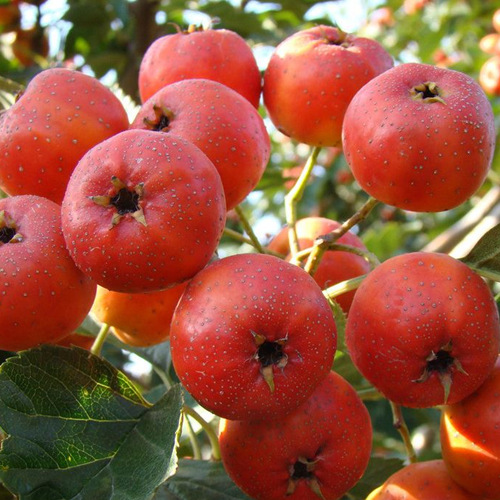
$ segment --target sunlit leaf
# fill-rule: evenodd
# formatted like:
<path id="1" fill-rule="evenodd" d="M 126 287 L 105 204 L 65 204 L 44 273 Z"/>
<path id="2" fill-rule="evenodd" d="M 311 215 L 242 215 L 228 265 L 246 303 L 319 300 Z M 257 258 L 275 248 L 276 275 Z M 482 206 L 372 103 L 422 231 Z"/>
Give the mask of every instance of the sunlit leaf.
<path id="1" fill-rule="evenodd" d="M 90 499 L 145 500 L 151 497 L 158 486 L 175 471 L 176 464 L 175 450 L 179 428 L 182 400 L 179 386 L 175 386 L 154 406 L 148 405 L 129 379 L 107 362 L 83 349 L 74 348 L 70 349 L 47 345 L 10 357 L 0 368 L 0 424 L 7 437 L 3 442 L 0 454 L 0 478 L 7 488 L 22 498 L 80 500 Z"/>

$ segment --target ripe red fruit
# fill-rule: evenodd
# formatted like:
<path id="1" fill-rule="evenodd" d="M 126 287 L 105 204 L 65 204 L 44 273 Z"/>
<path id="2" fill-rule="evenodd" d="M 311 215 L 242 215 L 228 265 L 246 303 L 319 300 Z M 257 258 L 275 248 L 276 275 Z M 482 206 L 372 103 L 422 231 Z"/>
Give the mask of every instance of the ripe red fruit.
<path id="1" fill-rule="evenodd" d="M 489 33 L 481 38 L 479 42 L 479 48 L 484 52 L 491 55 L 496 55 L 500 54 L 500 33 Z"/>
<path id="2" fill-rule="evenodd" d="M 181 80 L 193 78 L 203 78 L 217 81 L 231 88 L 248 99 L 256 109 L 259 105 L 261 90 L 261 75 L 251 48 L 241 36 L 230 30 L 222 29 L 190 30 L 162 36 L 154 41 L 147 50 L 142 60 L 139 73 L 139 89 L 141 101 L 144 102 L 160 89 L 167 85 Z"/>
<path id="3" fill-rule="evenodd" d="M 161 89 L 143 104 L 130 128 L 136 128 L 171 133 L 184 138 L 197 146 L 212 160 L 220 175 L 224 188 L 228 210 L 240 203 L 255 188 L 263 173 L 270 156 L 270 139 L 262 118 L 257 111 L 244 97 L 219 82 L 203 79 L 188 79 L 171 84 Z"/>
<path id="4" fill-rule="evenodd" d="M 441 420 L 441 448 L 444 461 L 452 478 L 465 489 L 485 499 L 500 500 L 500 362 L 497 358 L 496 365 L 487 380 L 472 394 L 458 403 L 444 407 Z"/>
<path id="5" fill-rule="evenodd" d="M 479 77 L 479 82 L 484 91 L 491 95 L 496 96 L 500 96 L 500 56 L 493 56 L 486 61 L 482 66 L 480 70 Z M 500 37 L 500 33 L 498 36 Z"/>
<path id="6" fill-rule="evenodd" d="M 94 337 L 76 333 L 71 333 L 58 341 L 57 340 L 56 344 L 63 347 L 69 347 L 76 346 L 87 350 L 91 349 L 95 340 Z"/>
<path id="7" fill-rule="evenodd" d="M 96 79 L 80 72 L 61 68 L 50 68 L 36 75 L 12 107 L 0 115 L 0 188 L 10 195 L 33 194 L 49 198 L 57 203 L 61 203 L 70 175 L 80 158 L 93 146 L 111 136 L 128 128 L 128 118 L 123 106 L 113 93 Z"/>
<path id="8" fill-rule="evenodd" d="M 338 499 L 358 482 L 365 470 L 370 456 L 372 441 L 372 428 L 368 411 L 351 385 L 335 372 L 330 372 L 305 402 L 291 413 L 277 420 L 235 421 L 221 420 L 219 439 L 223 464 L 228 474 L 239 487 L 256 500 L 280 500 L 286 498 L 293 500 L 317 499 L 332 500 Z"/>
<path id="9" fill-rule="evenodd" d="M 476 390 L 491 372 L 499 351 L 500 328 L 497 307 L 491 292 L 483 279 L 463 263 L 444 254 L 416 252 L 393 257 L 380 265 L 368 275 L 356 292 L 347 321 L 345 339 L 353 361 L 362 374 L 390 400 L 408 407 L 427 407 L 447 403 L 452 404 L 464 398 Z"/>
<path id="10" fill-rule="evenodd" d="M 500 9 L 497 9 L 493 14 L 492 19 L 492 23 L 493 27 L 497 33 L 500 33 Z"/>
<path id="11" fill-rule="evenodd" d="M 215 262 L 198 273 L 189 283 L 174 313 L 170 335 L 172 359 L 177 375 L 185 387 L 199 403 L 218 416 L 234 419 L 277 418 L 291 411 L 307 398 L 332 367 L 336 346 L 336 328 L 331 310 L 319 287 L 309 275 L 300 268 L 275 257 L 261 254 L 242 254 L 228 257 Z"/>
<path id="12" fill-rule="evenodd" d="M 168 339 L 170 331 L 170 325 L 174 310 L 187 284 L 186 282 L 161 291 L 146 293 L 123 293 L 111 291 L 98 286 L 95 300 L 91 310 L 98 320 L 113 327 L 113 333 L 123 342 L 130 345 L 143 347 L 157 344 Z"/>
<path id="13" fill-rule="evenodd" d="M 362 88 L 353 99 L 346 113 L 343 128 L 343 145 L 346 158 L 358 183 L 367 193 L 383 202 L 406 210 L 435 212 L 453 208 L 466 201 L 482 184 L 490 167 L 496 139 L 494 119 L 490 103 L 477 83 L 469 76 L 453 70 L 415 63 L 400 65 L 375 78 Z"/>
<path id="14" fill-rule="evenodd" d="M 326 288 L 342 281 L 366 274 L 370 271 L 370 265 L 364 258 L 349 252 L 330 250 L 324 254 L 314 275 L 314 279 L 322 289 Z M 297 221 L 296 228 L 299 245 L 302 250 L 312 247 L 316 239 L 331 232 L 341 226 L 338 222 L 320 217 L 307 217 Z M 269 244 L 269 249 L 290 257 L 289 250 L 288 228 L 284 228 Z M 337 244 L 349 245 L 367 251 L 362 241 L 352 232 L 348 232 L 337 240 Z M 354 296 L 354 290 L 343 294 L 335 298 L 345 312 L 348 312 Z"/>
<path id="15" fill-rule="evenodd" d="M 0 199 L 0 253 L 2 265 L 0 271 L 1 280 L 0 293 L 0 350 L 16 351 L 30 348 L 42 343 L 54 342 L 71 333 L 80 325 L 90 309 L 95 294 L 96 286 L 90 279 L 79 271 L 66 250 L 61 229 L 60 206 L 42 197 L 26 195 Z"/>
<path id="16" fill-rule="evenodd" d="M 142 130 L 131 130 L 120 133 L 92 148 L 77 165 L 69 182 L 62 206 L 62 226 L 68 249 L 76 264 L 100 285 L 111 290 L 130 293 L 160 290 L 189 279 L 207 264 L 216 249 L 225 224 L 225 201 L 220 177 L 212 163 L 197 147 L 179 137 Z"/>
<path id="17" fill-rule="evenodd" d="M 442 459 L 431 460 L 409 464 L 389 477 L 383 485 L 368 496 L 366 500 L 481 500 L 481 498 L 470 494 L 453 481 L 448 473 Z"/>
<path id="18" fill-rule="evenodd" d="M 276 127 L 284 134 L 300 142 L 317 146 L 338 146 L 341 142 L 342 122 L 346 108 L 357 91 L 372 78 L 393 66 L 392 58 L 379 43 L 373 40 L 345 33 L 334 27 L 321 25 L 316 27 L 297 32 L 280 43 L 271 57 L 264 74 L 263 97 L 269 116 Z"/>

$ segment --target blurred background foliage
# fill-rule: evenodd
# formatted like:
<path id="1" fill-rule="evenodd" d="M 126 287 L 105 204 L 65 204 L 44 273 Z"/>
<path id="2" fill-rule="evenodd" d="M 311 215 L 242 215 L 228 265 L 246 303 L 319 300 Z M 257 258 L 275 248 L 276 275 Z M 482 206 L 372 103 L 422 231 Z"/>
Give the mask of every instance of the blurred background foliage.
<path id="1" fill-rule="evenodd" d="M 128 97 L 128 107 L 132 117 L 138 105 L 137 76 L 143 54 L 154 39 L 192 24 L 230 29 L 244 37 L 253 49 L 262 72 L 276 44 L 294 32 L 321 23 L 337 25 L 343 30 L 376 39 L 391 53 L 397 63 L 416 61 L 459 70 L 478 79 L 482 66 L 492 56 L 479 47 L 482 37 L 493 32 L 492 15 L 500 5 L 498 1 L 474 0 L 343 0 L 320 2 L 309 0 L 258 1 L 250 0 L 62 0 L 0 1 L 0 75 L 5 78 L 0 95 L 0 108 L 9 106 L 19 85 L 24 85 L 39 71 L 55 65 L 78 69 L 96 76 Z M 437 214 L 416 214 L 380 204 L 357 229 L 368 248 L 382 261 L 398 253 L 424 249 L 450 252 L 461 258 L 479 238 L 479 234 L 499 222 L 500 190 L 497 183 L 500 172 L 500 159 L 496 154 L 491 174 L 481 190 L 468 202 L 453 210 Z M 284 196 L 299 174 L 310 152 L 309 147 L 294 142 L 274 130 L 268 120 L 273 149 L 269 166 L 258 187 L 241 206 L 262 242 L 266 244 L 284 223 Z M 311 179 L 298 208 L 299 216 L 320 215 L 341 221 L 351 216 L 367 198 L 350 174 L 342 152 L 334 148 L 325 148 L 320 154 Z M 407 419 L 417 450 L 424 459 L 436 456 L 438 410 L 408 412 Z M 376 452 L 404 454 L 397 433 L 392 427 L 391 412 L 387 401 L 368 402 L 374 423 Z M 147 390 L 159 382 L 150 370 L 137 375 L 139 357 L 124 354 L 115 344 L 106 345 L 105 355 L 116 365 L 128 370 L 133 366 L 137 381 Z M 220 247 L 221 255 L 252 250 L 246 244 L 225 236 Z M 335 366 L 359 389 L 363 384 L 347 357 Z M 228 226 L 241 232 L 238 216 L 229 214 Z M 500 118 L 500 98 L 489 95 L 496 116 Z M 164 345 L 155 350 L 137 353 L 143 358 L 163 352 Z M 95 333 L 95 328 L 87 325 L 89 332 Z"/>

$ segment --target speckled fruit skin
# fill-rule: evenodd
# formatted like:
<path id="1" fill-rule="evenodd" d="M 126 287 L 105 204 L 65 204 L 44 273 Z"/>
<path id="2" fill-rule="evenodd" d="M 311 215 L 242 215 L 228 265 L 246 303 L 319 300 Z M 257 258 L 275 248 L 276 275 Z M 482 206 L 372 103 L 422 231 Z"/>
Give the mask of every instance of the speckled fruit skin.
<path id="1" fill-rule="evenodd" d="M 3 214 L 4 223 L 0 223 L 0 257 L 2 264 L 0 270 L 0 350 L 16 351 L 30 348 L 42 343 L 55 342 L 74 331 L 84 319 L 91 307 L 95 295 L 96 285 L 77 269 L 66 249 L 61 229 L 60 207 L 48 199 L 31 195 L 20 195 L 0 200 L 0 214 Z M 8 239 L 9 228 L 15 230 L 21 237 L 18 242 L 16 237 Z"/>
<path id="2" fill-rule="evenodd" d="M 185 282 L 162 291 L 145 293 L 124 293 L 111 291 L 98 286 L 96 296 L 91 311 L 98 320 L 113 327 L 113 332 L 117 338 L 127 344 L 140 347 L 155 345 L 168 339 L 170 331 L 170 325 L 174 310 L 187 284 Z"/>
<path id="3" fill-rule="evenodd" d="M 472 394 L 455 405 L 448 405 L 443 408 L 441 420 L 441 446 L 443 459 L 452 478 L 465 489 L 485 499 L 500 500 L 500 360 L 497 359 L 494 369 L 486 381 Z"/>
<path id="4" fill-rule="evenodd" d="M 461 262 L 444 254 L 417 252 L 394 257 L 384 262 L 368 275 L 356 292 L 347 321 L 345 338 L 347 347 L 354 363 L 362 374 L 390 400 L 408 407 L 429 407 L 446 403 L 444 389 L 436 370 L 432 370 L 426 381 L 419 381 L 425 371 L 429 356 L 441 352 L 445 346 L 451 347 L 450 356 L 461 364 L 464 373 L 454 365 L 450 368 L 452 382 L 448 400 L 449 404 L 459 401 L 473 392 L 482 384 L 491 371 L 498 355 L 500 332 L 498 312 L 492 293 L 482 278 Z"/>
<path id="5" fill-rule="evenodd" d="M 368 411 L 352 386 L 338 374 L 330 372 L 306 401 L 290 414 L 278 420 L 238 421 L 221 420 L 219 439 L 223 464 L 229 475 L 240 488 L 255 500 L 315 500 L 320 497 L 310 488 L 310 480 L 303 478 L 296 480 L 294 494 L 287 495 L 291 475 L 298 460 L 303 459 L 314 463 L 312 474 L 318 485 L 325 500 L 337 500 L 358 482 L 365 470 L 369 460 L 372 444 L 372 427 Z"/>
<path id="6" fill-rule="evenodd" d="M 31 194 L 42 196 L 61 204 L 66 186 L 73 169 L 84 154 L 93 146 L 117 133 L 126 130 L 129 125 L 128 117 L 122 105 L 112 92 L 95 78 L 77 71 L 61 68 L 50 68 L 35 76 L 13 106 L 0 115 L 0 188 L 10 195 Z"/>
<path id="7" fill-rule="evenodd" d="M 321 25 L 292 34 L 280 43 L 271 57 L 264 74 L 263 93 L 264 104 L 273 123 L 284 134 L 300 142 L 316 146 L 340 146 L 342 123 L 347 106 L 358 90 L 372 78 L 393 66 L 392 58 L 379 43 L 373 40 L 344 33 L 331 26 Z"/>
<path id="8" fill-rule="evenodd" d="M 300 268 L 275 257 L 261 254 L 242 254 L 224 258 L 209 265 L 190 281 L 174 313 L 170 334 L 172 361 L 182 383 L 198 402 L 218 416 L 234 419 L 277 418 L 291 411 L 306 399 L 331 368 L 336 348 L 336 327 L 331 310 L 319 287 L 309 275 Z M 273 393 L 265 380 L 257 356 L 259 349 L 255 340 L 260 334 L 271 344 L 282 340 L 287 363 L 284 367 L 271 363 L 275 387 Z"/>
<path id="9" fill-rule="evenodd" d="M 100 285 L 110 290 L 129 293 L 157 291 L 189 279 L 207 264 L 216 249 L 225 224 L 225 201 L 220 177 L 212 163 L 198 148 L 185 140 L 171 135 L 139 130 L 131 130 L 120 133 L 91 149 L 78 164 L 71 177 L 62 205 L 62 227 L 67 246 L 77 265 Z M 118 192 L 111 183 L 113 176 L 123 182 L 130 192 L 143 182 L 143 196 L 137 202 L 144 215 L 146 225 L 139 223 L 130 213 L 126 213 L 116 225 L 112 227 L 112 217 L 118 213 L 114 206 L 100 206 L 91 197 L 107 195 L 114 197 Z"/>
<path id="10" fill-rule="evenodd" d="M 351 102 L 346 112 L 343 127 L 343 148 L 348 163 L 356 180 L 367 193 L 385 203 L 407 210 L 436 212 L 453 208 L 465 202 L 482 184 L 490 167 L 496 140 L 494 119 L 490 103 L 479 85 L 469 76 L 453 70 L 415 63 L 400 65 L 376 77 L 360 90 Z M 429 82 L 435 83 L 442 102 L 427 98 L 419 98 L 412 95 L 413 89 Z"/>
<path id="11" fill-rule="evenodd" d="M 481 498 L 471 494 L 464 490 L 452 480 L 447 471 L 444 462 L 439 459 L 409 464 L 391 476 L 381 487 L 370 494 L 366 500 L 481 500 Z"/>
<path id="12" fill-rule="evenodd" d="M 203 79 L 189 79 L 171 84 L 160 90 L 143 104 L 131 127 L 149 130 L 155 130 L 180 136 L 196 145 L 211 159 L 221 176 L 228 210 L 234 208 L 255 188 L 265 170 L 270 154 L 270 139 L 263 120 L 257 111 L 244 97 L 219 82 Z"/>
<path id="13" fill-rule="evenodd" d="M 370 269 L 370 265 L 364 258 L 349 252 L 331 250 L 324 254 L 318 267 L 313 276 L 318 285 L 323 289 L 343 281 L 368 273 Z M 299 245 L 302 250 L 312 247 L 316 239 L 337 229 L 341 225 L 336 221 L 321 217 L 306 217 L 297 221 L 296 228 Z M 290 258 L 290 249 L 288 235 L 288 228 L 283 228 L 271 241 L 267 247 Z M 350 231 L 337 240 L 338 244 L 352 246 L 367 251 L 366 247 L 360 239 Z M 355 292 L 351 291 L 343 294 L 335 298 L 345 312 L 349 311 Z"/>
<path id="14" fill-rule="evenodd" d="M 184 31 L 160 37 L 151 44 L 144 55 L 140 67 L 138 83 L 141 101 L 144 102 L 164 86 L 181 80 L 193 78 L 203 78 L 217 81 L 231 88 L 246 98 L 254 107 L 258 109 L 262 87 L 261 75 L 251 48 L 243 38 L 235 32 L 225 29 L 205 29 L 207 30 Z"/>

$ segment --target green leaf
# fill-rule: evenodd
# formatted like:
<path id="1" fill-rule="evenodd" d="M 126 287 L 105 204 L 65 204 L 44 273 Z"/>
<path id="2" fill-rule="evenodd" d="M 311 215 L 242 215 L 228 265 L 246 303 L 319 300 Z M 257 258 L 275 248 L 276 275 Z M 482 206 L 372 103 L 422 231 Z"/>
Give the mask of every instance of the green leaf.
<path id="1" fill-rule="evenodd" d="M 402 460 L 398 458 L 387 458 L 376 456 L 372 456 L 370 460 L 363 476 L 359 482 L 349 491 L 349 498 L 360 500 L 364 500 L 367 496 L 370 493 L 379 486 L 384 483 L 387 478 L 402 468 L 404 464 Z"/>
<path id="2" fill-rule="evenodd" d="M 7 437 L 3 442 L 0 454 L 0 478 L 7 488 L 22 499 L 43 500 L 84 500 L 88 499 L 145 500 L 152 497 L 157 487 L 174 472 L 176 465 L 175 451 L 180 423 L 182 400 L 180 386 L 175 386 L 153 407 L 145 401 L 129 379 L 106 361 L 82 349 L 45 345 L 38 348 L 21 352 L 5 361 L 0 368 L 0 424 Z"/>
<path id="3" fill-rule="evenodd" d="M 483 276 L 500 282 L 500 224 L 491 229 L 481 237 L 469 254 L 460 260 L 469 266 L 469 267 Z"/>
<path id="4" fill-rule="evenodd" d="M 160 487 L 153 500 L 249 500 L 249 497 L 244 494 L 232 481 L 226 473 L 222 463 L 197 460 L 190 460 L 184 459 L 179 461 L 179 466 L 176 474 Z"/>

